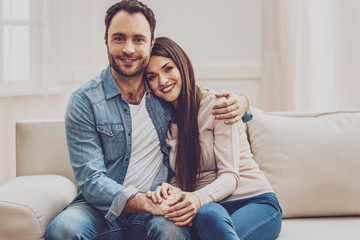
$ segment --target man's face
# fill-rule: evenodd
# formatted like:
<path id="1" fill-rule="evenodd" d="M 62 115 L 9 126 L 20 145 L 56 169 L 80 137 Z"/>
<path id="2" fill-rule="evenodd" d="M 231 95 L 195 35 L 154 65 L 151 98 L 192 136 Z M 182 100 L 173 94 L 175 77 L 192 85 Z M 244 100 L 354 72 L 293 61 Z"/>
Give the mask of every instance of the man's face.
<path id="1" fill-rule="evenodd" d="M 153 44 L 151 41 L 151 37 L 150 26 L 144 15 L 140 13 L 130 14 L 125 11 L 119 11 L 113 18 L 109 26 L 107 40 L 105 35 L 105 41 L 107 46 L 109 62 L 112 69 L 121 76 L 127 77 L 131 77 L 142 74 L 149 61 L 151 48 Z"/>

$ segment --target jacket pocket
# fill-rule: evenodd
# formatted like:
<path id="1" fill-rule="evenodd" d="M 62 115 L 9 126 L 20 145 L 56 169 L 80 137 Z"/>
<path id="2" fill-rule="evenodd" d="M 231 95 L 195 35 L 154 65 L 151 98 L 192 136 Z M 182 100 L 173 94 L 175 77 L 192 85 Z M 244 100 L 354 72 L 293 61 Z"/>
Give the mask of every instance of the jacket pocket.
<path id="1" fill-rule="evenodd" d="M 102 125 L 97 125 L 97 130 L 99 134 L 100 140 L 103 148 L 103 152 L 105 160 L 112 160 L 117 159 L 124 155 L 125 154 L 126 146 L 126 138 L 124 130 L 124 126 L 121 124 L 106 124 Z"/>

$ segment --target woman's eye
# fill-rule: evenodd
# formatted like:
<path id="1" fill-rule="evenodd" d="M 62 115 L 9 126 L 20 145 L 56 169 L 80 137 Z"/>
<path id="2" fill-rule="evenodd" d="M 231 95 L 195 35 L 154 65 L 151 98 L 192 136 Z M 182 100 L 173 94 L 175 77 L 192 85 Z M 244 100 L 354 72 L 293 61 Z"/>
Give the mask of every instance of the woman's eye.
<path id="1" fill-rule="evenodd" d="M 156 77 L 155 75 L 148 75 L 147 77 L 148 81 L 154 80 Z"/>
<path id="2" fill-rule="evenodd" d="M 174 68 L 172 66 L 169 66 L 165 68 L 166 73 L 167 72 L 169 72 Z"/>

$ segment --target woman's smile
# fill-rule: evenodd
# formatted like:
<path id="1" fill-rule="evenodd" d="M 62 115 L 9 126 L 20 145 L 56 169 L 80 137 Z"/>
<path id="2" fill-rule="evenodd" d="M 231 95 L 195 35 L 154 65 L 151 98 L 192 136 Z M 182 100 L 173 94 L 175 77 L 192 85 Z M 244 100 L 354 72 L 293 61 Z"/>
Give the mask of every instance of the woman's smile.
<path id="1" fill-rule="evenodd" d="M 171 92 L 171 90 L 175 87 L 175 83 L 168 85 L 161 89 L 161 90 L 163 93 L 167 93 Z"/>
<path id="2" fill-rule="evenodd" d="M 178 68 L 175 64 L 172 59 L 160 56 L 151 56 L 150 61 L 145 71 L 145 76 L 148 82 L 150 87 L 156 95 L 166 101 L 171 102 L 175 106 L 176 106 L 179 96 L 181 92 L 182 85 L 182 81 L 180 72 Z"/>

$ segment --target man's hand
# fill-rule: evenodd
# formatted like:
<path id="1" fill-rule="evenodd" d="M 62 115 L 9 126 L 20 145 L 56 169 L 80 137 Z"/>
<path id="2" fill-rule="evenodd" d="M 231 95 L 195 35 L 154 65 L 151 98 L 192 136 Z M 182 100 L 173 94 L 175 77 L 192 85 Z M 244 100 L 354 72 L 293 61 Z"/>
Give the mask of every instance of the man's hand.
<path id="1" fill-rule="evenodd" d="M 225 124 L 232 124 L 237 122 L 241 120 L 241 119 L 249 108 L 249 103 L 246 97 L 242 95 L 238 95 L 233 93 L 224 91 L 224 92 L 216 94 L 216 97 L 225 97 L 226 99 L 224 102 L 217 104 L 214 105 L 213 108 L 214 109 L 212 113 L 215 117 L 217 119 L 225 119 Z"/>
<path id="2" fill-rule="evenodd" d="M 148 197 L 143 193 L 138 192 L 134 197 L 128 200 L 125 206 L 124 211 L 128 213 L 138 213 L 136 214 L 145 213 L 150 213 L 153 215 L 164 215 L 168 213 L 171 209 L 171 207 L 175 205 L 180 201 L 183 199 L 176 195 L 179 195 L 177 194 L 172 194 L 168 196 L 167 200 L 164 200 L 160 203 L 153 203 L 152 199 Z"/>
<path id="3" fill-rule="evenodd" d="M 170 206 L 168 203 L 161 204 L 157 204 L 153 203 L 151 199 L 150 199 L 143 193 L 138 192 L 134 197 L 128 200 L 125 206 L 124 211 L 130 213 L 134 213 L 138 214 L 143 213 L 150 213 L 154 215 L 165 215 Z"/>

